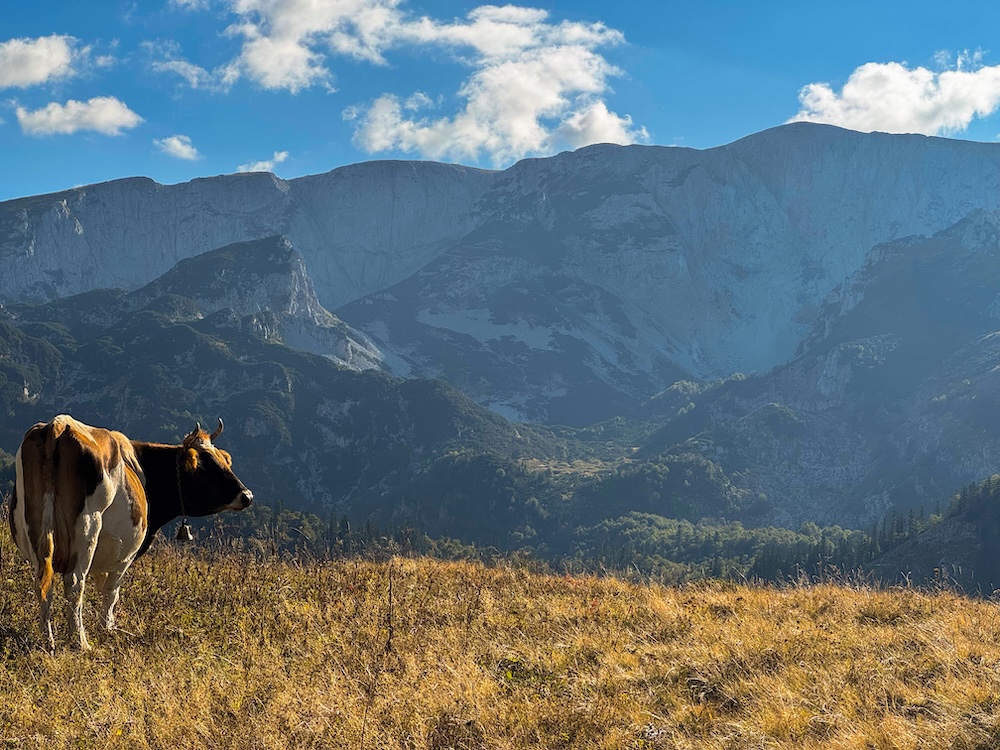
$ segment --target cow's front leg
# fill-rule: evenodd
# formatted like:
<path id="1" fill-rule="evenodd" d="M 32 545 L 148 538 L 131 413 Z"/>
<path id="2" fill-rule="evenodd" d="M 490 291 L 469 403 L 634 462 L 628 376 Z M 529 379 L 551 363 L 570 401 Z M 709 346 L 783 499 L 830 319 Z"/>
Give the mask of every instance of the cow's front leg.
<path id="1" fill-rule="evenodd" d="M 115 570 L 109 571 L 101 585 L 103 604 L 102 622 L 104 627 L 110 631 L 115 629 L 115 615 L 114 610 L 118 601 L 121 583 L 129 564 L 127 564 Z"/>

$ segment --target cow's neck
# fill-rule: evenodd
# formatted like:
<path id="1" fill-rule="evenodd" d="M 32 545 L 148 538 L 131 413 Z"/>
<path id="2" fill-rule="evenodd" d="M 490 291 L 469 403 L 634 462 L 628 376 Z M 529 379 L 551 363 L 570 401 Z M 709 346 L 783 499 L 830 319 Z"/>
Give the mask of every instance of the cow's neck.
<path id="1" fill-rule="evenodd" d="M 147 499 L 148 529 L 146 539 L 139 553 L 145 552 L 157 530 L 182 514 L 182 507 L 178 484 L 177 469 L 181 446 L 133 441 L 137 457 L 145 475 L 145 488 Z"/>

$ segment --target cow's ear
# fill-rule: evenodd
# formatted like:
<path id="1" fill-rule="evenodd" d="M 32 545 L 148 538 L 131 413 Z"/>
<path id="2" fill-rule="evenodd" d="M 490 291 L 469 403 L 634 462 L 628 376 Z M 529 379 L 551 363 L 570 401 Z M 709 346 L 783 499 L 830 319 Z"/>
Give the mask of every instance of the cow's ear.
<path id="1" fill-rule="evenodd" d="M 185 468 L 188 472 L 194 472 L 198 467 L 199 459 L 198 450 L 190 448 L 186 451 Z"/>

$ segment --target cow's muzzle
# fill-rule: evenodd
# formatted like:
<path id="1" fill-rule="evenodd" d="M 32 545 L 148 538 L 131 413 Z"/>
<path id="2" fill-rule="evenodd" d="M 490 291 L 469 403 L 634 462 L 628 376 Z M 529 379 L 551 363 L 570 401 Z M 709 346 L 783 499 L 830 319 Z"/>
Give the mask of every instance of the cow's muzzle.
<path id="1" fill-rule="evenodd" d="M 253 497 L 253 493 L 248 489 L 244 489 L 227 507 L 228 509 L 237 510 L 242 510 L 248 507 L 252 503 Z"/>

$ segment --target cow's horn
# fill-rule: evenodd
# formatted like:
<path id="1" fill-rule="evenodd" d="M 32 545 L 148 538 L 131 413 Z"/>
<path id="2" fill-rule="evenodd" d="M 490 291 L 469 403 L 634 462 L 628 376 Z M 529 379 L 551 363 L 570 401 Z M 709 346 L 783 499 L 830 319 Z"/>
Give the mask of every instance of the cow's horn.
<path id="1" fill-rule="evenodd" d="M 210 440 L 215 440 L 222 432 L 224 428 L 224 424 L 222 419 L 218 417 L 218 426 L 214 432 L 210 436 Z"/>

